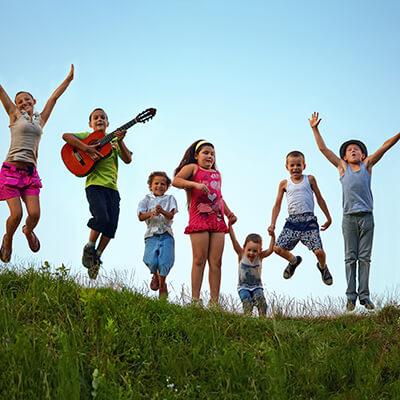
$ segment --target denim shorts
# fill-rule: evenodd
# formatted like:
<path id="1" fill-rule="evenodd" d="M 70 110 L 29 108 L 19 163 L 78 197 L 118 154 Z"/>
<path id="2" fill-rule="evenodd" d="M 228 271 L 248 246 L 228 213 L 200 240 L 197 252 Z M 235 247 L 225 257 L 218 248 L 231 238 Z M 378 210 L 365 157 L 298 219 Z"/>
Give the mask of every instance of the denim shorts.
<path id="1" fill-rule="evenodd" d="M 174 238 L 168 233 L 164 233 L 159 235 L 154 235 L 145 239 L 145 250 L 144 254 L 143 261 L 148 267 L 153 275 L 157 270 L 161 276 L 167 276 L 174 263 Z"/>
<path id="2" fill-rule="evenodd" d="M 12 164 L 4 162 L 0 171 L 0 200 L 6 200 L 15 197 L 21 197 L 28 195 L 39 196 L 41 186 L 42 188 L 41 180 L 35 167 L 26 168 L 18 167 Z"/>

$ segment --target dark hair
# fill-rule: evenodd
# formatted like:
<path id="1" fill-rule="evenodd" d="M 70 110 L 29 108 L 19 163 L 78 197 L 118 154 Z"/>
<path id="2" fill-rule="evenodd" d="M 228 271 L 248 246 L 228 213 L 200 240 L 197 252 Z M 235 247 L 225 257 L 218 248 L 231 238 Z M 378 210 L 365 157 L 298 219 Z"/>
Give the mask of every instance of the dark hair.
<path id="1" fill-rule="evenodd" d="M 245 247 L 248 242 L 253 242 L 261 245 L 262 243 L 262 237 L 258 234 L 254 233 L 250 233 L 246 238 L 243 247 Z"/>
<path id="2" fill-rule="evenodd" d="M 305 162 L 305 157 L 303 153 L 299 151 L 292 151 L 288 153 L 286 157 L 286 163 L 288 159 L 290 157 L 301 157 Z"/>
<path id="3" fill-rule="evenodd" d="M 108 121 L 108 117 L 105 111 L 101 108 L 97 108 L 95 109 L 90 113 L 89 118 L 89 122 L 91 122 L 91 118 L 93 113 L 96 111 L 100 110 L 104 112 L 107 118 Z"/>
<path id="4" fill-rule="evenodd" d="M 20 91 L 16 93 L 15 97 L 14 102 L 16 102 L 16 97 L 20 94 L 24 93 L 28 94 L 34 101 L 34 98 L 32 94 L 26 91 Z"/>
<path id="5" fill-rule="evenodd" d="M 171 183 L 171 180 L 165 172 L 161 171 L 153 171 L 149 176 L 147 182 L 149 186 L 150 187 L 155 177 L 160 176 L 158 177 L 163 177 L 165 178 L 167 183 L 167 187 L 169 187 Z"/>
<path id="6" fill-rule="evenodd" d="M 198 163 L 196 159 L 195 160 L 195 155 L 199 153 L 201 149 L 205 146 L 210 146 L 214 148 L 213 144 L 202 139 L 195 141 L 186 151 L 179 165 L 175 170 L 174 172 L 174 176 L 176 176 L 182 168 L 186 165 L 193 163 Z M 201 141 L 205 141 L 197 148 L 196 148 L 198 143 L 203 142 Z M 212 169 L 216 169 L 215 162 L 212 166 Z"/>

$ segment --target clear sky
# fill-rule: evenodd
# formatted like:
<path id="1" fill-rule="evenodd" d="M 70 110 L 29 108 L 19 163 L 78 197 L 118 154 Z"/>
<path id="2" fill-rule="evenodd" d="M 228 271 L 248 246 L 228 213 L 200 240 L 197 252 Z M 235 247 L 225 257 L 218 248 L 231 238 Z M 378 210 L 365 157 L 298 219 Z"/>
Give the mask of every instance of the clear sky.
<path id="1" fill-rule="evenodd" d="M 315 110 L 323 117 L 319 128 L 328 146 L 336 152 L 344 140 L 355 138 L 365 141 L 371 153 L 400 130 L 398 85 L 400 4 L 396 1 L 264 1 L 192 0 L 116 1 L 39 1 L 33 2 L 8 2 L 2 5 L 0 82 L 12 99 L 18 90 L 30 91 L 37 100 L 37 110 L 41 111 L 49 96 L 68 74 L 71 62 L 75 64 L 75 78 L 56 106 L 45 128 L 40 146 L 38 168 L 44 185 L 41 195 L 42 216 L 36 231 L 42 246 L 39 253 L 32 255 L 20 229 L 15 236 L 12 261 L 17 263 L 49 261 L 54 267 L 64 263 L 75 273 L 85 271 L 81 265 L 82 249 L 88 238 L 87 220 L 90 216 L 84 190 L 84 180 L 69 173 L 61 161 L 62 133 L 88 131 L 88 115 L 96 107 L 103 107 L 109 115 L 110 132 L 150 106 L 158 109 L 156 117 L 145 125 L 136 125 L 127 133 L 126 144 L 134 152 L 131 165 L 119 164 L 119 188 L 122 199 L 120 220 L 116 238 L 110 244 L 103 256 L 105 274 L 132 274 L 138 288 L 151 279 L 143 260 L 145 224 L 136 217 L 137 204 L 147 193 L 147 177 L 153 170 L 165 170 L 171 177 L 185 150 L 195 139 L 204 138 L 215 144 L 217 163 L 223 179 L 222 192 L 228 205 L 237 216 L 236 233 L 241 243 L 249 232 L 258 232 L 263 236 L 265 247 L 269 242 L 267 232 L 279 182 L 289 176 L 285 168 L 285 154 L 296 149 L 306 153 L 306 172 L 315 176 L 333 218 L 333 224 L 322 236 L 328 264 L 334 278 L 333 287 L 325 287 L 316 268 L 315 256 L 299 243 L 294 253 L 303 257 L 304 262 L 290 281 L 281 277 L 287 262 L 274 254 L 263 262 L 263 280 L 266 291 L 299 299 L 343 296 L 346 288 L 341 223 L 341 187 L 337 170 L 319 153 L 307 120 Z M 372 181 L 376 224 L 370 279 L 372 299 L 396 292 L 400 276 L 400 262 L 395 250 L 398 241 L 399 213 L 398 161 L 400 150 L 399 143 L 374 167 Z M 168 192 L 178 199 L 179 209 L 173 225 L 176 241 L 176 262 L 168 278 L 172 295 L 180 293 L 182 285 L 190 288 L 191 248 L 189 237 L 183 234 L 188 218 L 185 192 L 171 187 Z M 236 297 L 237 259 L 227 235 L 223 260 L 221 293 Z M 1 144 L 0 157 L 6 158 L 10 139 L 7 114 L 0 109 Z M 3 231 L 9 208 L 4 201 L 0 208 L 0 219 Z M 278 235 L 287 215 L 285 199 L 277 224 Z M 316 204 L 316 214 L 321 224 L 326 220 Z M 208 282 L 205 278 L 202 289 L 208 290 Z"/>

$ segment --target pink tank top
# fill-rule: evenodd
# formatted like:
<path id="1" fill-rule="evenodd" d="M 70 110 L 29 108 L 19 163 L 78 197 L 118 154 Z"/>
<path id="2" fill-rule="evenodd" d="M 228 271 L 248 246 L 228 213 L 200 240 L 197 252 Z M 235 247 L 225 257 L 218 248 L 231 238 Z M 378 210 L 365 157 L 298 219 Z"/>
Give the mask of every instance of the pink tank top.
<path id="1" fill-rule="evenodd" d="M 221 177 L 219 172 L 214 170 L 208 171 L 202 170 L 199 166 L 197 169 L 192 181 L 204 184 L 208 187 L 210 193 L 205 193 L 195 188 L 191 189 L 191 197 L 189 213 L 189 224 L 184 233 L 190 233 L 202 231 L 219 232 L 228 232 L 228 229 L 224 221 L 224 206 L 221 191 Z"/>

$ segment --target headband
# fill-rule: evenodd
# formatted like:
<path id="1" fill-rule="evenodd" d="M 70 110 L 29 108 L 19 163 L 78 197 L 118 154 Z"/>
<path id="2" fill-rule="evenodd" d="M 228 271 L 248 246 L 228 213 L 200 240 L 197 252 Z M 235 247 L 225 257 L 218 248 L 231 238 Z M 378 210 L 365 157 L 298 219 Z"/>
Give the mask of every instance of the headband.
<path id="1" fill-rule="evenodd" d="M 199 141 L 195 147 L 195 153 L 196 153 L 200 146 L 204 145 L 205 144 L 211 144 L 211 143 L 205 140 L 200 140 L 202 141 Z"/>

